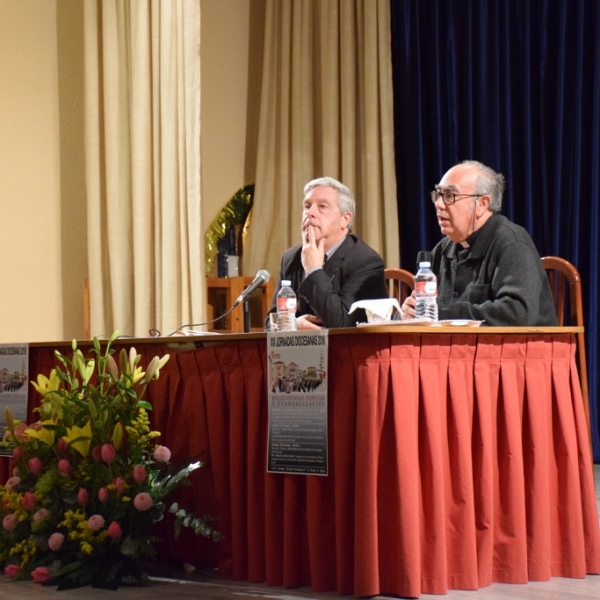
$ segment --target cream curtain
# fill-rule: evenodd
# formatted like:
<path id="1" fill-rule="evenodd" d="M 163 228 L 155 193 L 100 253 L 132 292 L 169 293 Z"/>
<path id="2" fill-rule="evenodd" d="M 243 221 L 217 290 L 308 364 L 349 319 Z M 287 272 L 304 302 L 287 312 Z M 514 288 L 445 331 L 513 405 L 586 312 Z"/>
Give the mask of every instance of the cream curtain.
<path id="1" fill-rule="evenodd" d="M 166 335 L 184 324 L 202 322 L 205 312 L 203 241 L 200 204 L 200 0 L 85 0 L 85 98 L 89 265 L 92 335 L 110 334 L 115 328 L 125 335 L 147 337 L 151 329 L 156 328 Z"/>
<path id="2" fill-rule="evenodd" d="M 326 174 L 341 180 L 353 190 L 358 203 L 354 231 L 382 254 L 386 266 L 399 266 L 399 246 L 394 155 L 392 71 L 391 66 L 389 0 L 266 0 L 266 13 L 255 197 L 244 253 L 244 273 L 249 275 L 264 267 L 275 277 L 278 273 L 281 254 L 288 247 L 300 241 L 302 189 L 306 181 Z"/>

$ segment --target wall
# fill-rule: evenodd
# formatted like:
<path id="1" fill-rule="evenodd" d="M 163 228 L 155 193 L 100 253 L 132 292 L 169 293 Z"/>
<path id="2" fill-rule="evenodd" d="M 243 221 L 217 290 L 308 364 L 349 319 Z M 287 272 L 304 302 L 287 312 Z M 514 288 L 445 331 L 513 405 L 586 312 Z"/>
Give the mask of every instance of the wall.
<path id="1" fill-rule="evenodd" d="M 54 0 L 0 0 L 0 128 L 0 189 L 2 240 L 2 280 L 0 298 L 0 343 L 55 340 L 63 338 L 61 271 L 60 175 L 59 152 L 56 5 Z"/>

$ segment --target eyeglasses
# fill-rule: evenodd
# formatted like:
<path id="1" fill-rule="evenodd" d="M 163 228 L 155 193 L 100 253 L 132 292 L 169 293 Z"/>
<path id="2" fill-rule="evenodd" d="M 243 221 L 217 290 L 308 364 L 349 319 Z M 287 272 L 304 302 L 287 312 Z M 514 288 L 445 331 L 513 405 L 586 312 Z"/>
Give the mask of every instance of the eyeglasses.
<path id="1" fill-rule="evenodd" d="M 440 197 L 446 205 L 453 205 L 457 201 L 469 197 L 473 197 L 478 198 L 483 194 L 464 194 L 456 192 L 452 192 L 447 190 L 434 190 L 430 192 L 431 196 L 431 201 L 435 204 Z"/>

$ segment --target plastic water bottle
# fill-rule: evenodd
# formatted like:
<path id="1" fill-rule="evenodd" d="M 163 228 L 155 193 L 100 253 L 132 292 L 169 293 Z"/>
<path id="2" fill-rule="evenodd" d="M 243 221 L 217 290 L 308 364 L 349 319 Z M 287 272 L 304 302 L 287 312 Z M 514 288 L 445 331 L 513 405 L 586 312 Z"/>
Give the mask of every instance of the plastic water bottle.
<path id="1" fill-rule="evenodd" d="M 437 290 L 437 279 L 431 268 L 430 262 L 419 262 L 419 268 L 414 279 L 415 283 L 416 303 L 416 317 L 418 320 L 431 321 L 438 321 Z"/>
<path id="2" fill-rule="evenodd" d="M 296 322 L 296 314 L 297 300 L 296 295 L 291 286 L 291 281 L 287 280 L 282 280 L 282 286 L 277 296 L 277 318 L 279 331 L 296 331 L 297 327 Z"/>

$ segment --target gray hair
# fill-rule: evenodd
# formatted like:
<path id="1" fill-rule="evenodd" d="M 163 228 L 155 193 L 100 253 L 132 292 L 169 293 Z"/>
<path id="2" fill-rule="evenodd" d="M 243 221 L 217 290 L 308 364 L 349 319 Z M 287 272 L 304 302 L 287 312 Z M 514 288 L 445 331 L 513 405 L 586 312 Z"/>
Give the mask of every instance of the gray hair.
<path id="1" fill-rule="evenodd" d="M 338 205 L 341 213 L 351 212 L 352 217 L 348 226 L 348 231 L 352 231 L 352 227 L 355 213 L 355 201 L 354 196 L 350 189 L 340 182 L 330 177 L 326 176 L 309 181 L 305 186 L 303 191 L 304 197 L 313 189 L 320 186 L 329 187 L 337 191 L 338 193 Z"/>
<path id="2" fill-rule="evenodd" d="M 505 188 L 505 177 L 500 173 L 498 173 L 489 167 L 478 161 L 472 160 L 466 160 L 461 164 L 474 166 L 479 172 L 476 185 L 477 189 L 477 193 L 490 196 L 491 200 L 489 207 L 490 212 L 500 212 L 502 205 L 502 199 Z"/>

